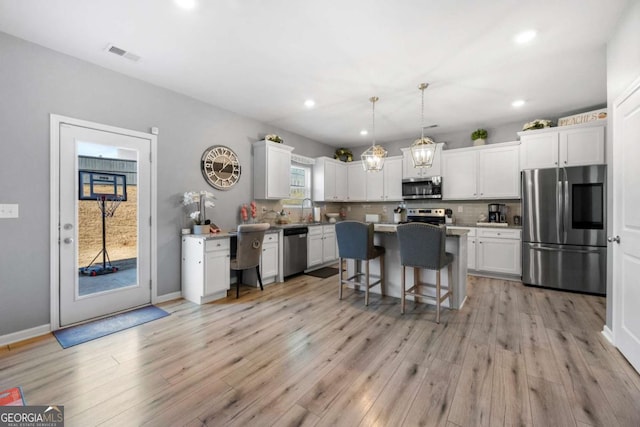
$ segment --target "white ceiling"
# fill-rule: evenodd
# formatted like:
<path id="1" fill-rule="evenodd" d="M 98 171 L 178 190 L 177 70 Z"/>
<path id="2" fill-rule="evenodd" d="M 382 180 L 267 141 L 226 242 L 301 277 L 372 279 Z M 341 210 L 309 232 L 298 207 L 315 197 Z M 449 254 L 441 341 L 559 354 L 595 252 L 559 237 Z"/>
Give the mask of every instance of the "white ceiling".
<path id="1" fill-rule="evenodd" d="M 172 0 L 0 0 L 0 30 L 24 39 L 287 130 L 335 146 L 359 146 L 369 143 L 372 135 L 362 137 L 359 130 L 371 127 L 371 95 L 381 97 L 376 106 L 376 138 L 378 142 L 413 139 L 420 134 L 420 82 L 431 83 L 425 94 L 425 123 L 440 125 L 426 133 L 430 134 L 494 127 L 506 123 L 552 117 L 565 112 L 606 103 L 606 43 L 628 0 L 439 0 L 332 0 L 316 1 L 292 0 L 199 0 L 195 10 L 179 9 Z M 539 36 L 527 45 L 516 45 L 512 39 L 520 30 L 535 29 Z M 142 57 L 137 63 L 104 51 L 110 43 Z M 510 105 L 514 99 L 525 99 L 527 104 L 517 110 Z M 317 105 L 310 110 L 302 104 L 308 98 L 313 98 Z"/>

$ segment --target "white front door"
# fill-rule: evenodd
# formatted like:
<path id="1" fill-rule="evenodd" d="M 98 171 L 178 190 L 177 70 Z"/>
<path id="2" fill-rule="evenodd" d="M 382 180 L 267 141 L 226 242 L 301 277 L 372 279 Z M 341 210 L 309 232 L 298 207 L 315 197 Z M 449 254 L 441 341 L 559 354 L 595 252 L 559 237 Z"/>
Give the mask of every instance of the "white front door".
<path id="1" fill-rule="evenodd" d="M 62 122 L 59 127 L 59 326 L 64 326 L 151 303 L 151 172 L 150 163 L 151 139 L 127 134 L 125 130 L 106 131 Z M 127 198 L 119 203 L 111 195 L 116 192 L 121 198 L 125 190 Z M 126 188 L 121 184 L 126 178 Z"/>
<path id="2" fill-rule="evenodd" d="M 613 251 L 613 331 L 614 343 L 636 369 L 640 371 L 640 287 L 640 174 L 638 170 L 638 161 L 640 157 L 640 78 L 632 88 L 616 101 L 614 113 L 613 151 L 614 225 L 614 239 L 619 241 L 610 243 L 609 249 Z"/>

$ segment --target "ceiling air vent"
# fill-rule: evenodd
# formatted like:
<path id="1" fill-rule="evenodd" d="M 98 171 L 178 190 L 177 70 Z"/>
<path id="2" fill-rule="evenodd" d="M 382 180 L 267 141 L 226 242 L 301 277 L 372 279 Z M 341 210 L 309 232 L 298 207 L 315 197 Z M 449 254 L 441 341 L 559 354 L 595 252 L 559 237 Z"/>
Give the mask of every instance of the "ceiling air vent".
<path id="1" fill-rule="evenodd" d="M 119 56 L 123 57 L 132 61 L 136 62 L 141 58 L 140 56 L 133 53 L 127 51 L 114 45 L 109 44 L 111 45 L 108 45 L 106 50 L 109 52 Z"/>

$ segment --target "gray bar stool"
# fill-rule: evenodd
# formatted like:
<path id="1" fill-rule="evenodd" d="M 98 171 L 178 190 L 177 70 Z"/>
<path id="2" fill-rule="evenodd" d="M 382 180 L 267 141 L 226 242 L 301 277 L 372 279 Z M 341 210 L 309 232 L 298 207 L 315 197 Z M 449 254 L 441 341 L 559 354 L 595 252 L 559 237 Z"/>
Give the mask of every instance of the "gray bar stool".
<path id="1" fill-rule="evenodd" d="M 374 231 L 374 224 L 355 221 L 343 221 L 336 224 L 336 232 L 339 254 L 339 299 L 342 300 L 342 290 L 343 284 L 351 284 L 365 287 L 365 305 L 368 306 L 369 300 L 369 289 L 380 284 L 381 290 L 381 294 L 384 295 L 384 257 L 385 251 L 384 247 L 374 245 L 373 241 Z M 356 271 L 354 275 L 346 279 L 343 278 L 343 259 L 354 259 L 355 263 Z M 380 275 L 376 276 L 370 275 L 369 261 L 380 256 Z M 361 273 L 362 262 L 365 262 L 365 272 Z M 379 280 L 371 282 L 371 278 Z M 364 281 L 361 280 L 364 275 Z"/>
<path id="2" fill-rule="evenodd" d="M 267 223 L 260 223 L 258 224 L 247 224 L 239 225 L 237 229 L 237 248 L 236 257 L 230 261 L 230 268 L 237 271 L 236 298 L 239 298 L 239 289 L 243 276 L 242 272 L 244 269 L 255 268 L 260 286 L 260 289 L 263 290 L 263 286 L 259 267 L 263 241 L 265 232 L 271 225 Z"/>
<path id="3" fill-rule="evenodd" d="M 397 235 L 400 247 L 401 269 L 401 313 L 404 314 L 406 295 L 413 295 L 415 301 L 417 297 L 423 297 L 435 302 L 436 306 L 436 322 L 440 324 L 441 303 L 448 298 L 451 306 L 453 299 L 452 276 L 452 270 L 453 254 L 445 252 L 446 234 L 446 228 L 424 223 L 410 223 L 397 226 Z M 418 280 L 418 269 L 425 269 L 436 270 L 436 284 L 421 284 Z M 414 267 L 414 286 L 405 290 L 405 267 Z M 444 295 L 441 295 L 441 269 L 448 265 L 448 288 Z M 420 285 L 436 289 L 436 297 L 420 293 Z"/>

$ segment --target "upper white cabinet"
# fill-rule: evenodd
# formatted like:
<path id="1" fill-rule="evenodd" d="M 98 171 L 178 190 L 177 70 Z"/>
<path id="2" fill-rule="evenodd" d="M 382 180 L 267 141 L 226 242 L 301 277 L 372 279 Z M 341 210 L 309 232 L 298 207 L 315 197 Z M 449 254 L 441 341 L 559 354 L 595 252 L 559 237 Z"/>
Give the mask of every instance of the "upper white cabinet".
<path id="1" fill-rule="evenodd" d="M 367 177 L 367 173 L 364 169 L 361 160 L 356 162 L 351 162 L 347 164 L 347 174 L 348 190 L 347 201 L 365 201 L 367 196 L 366 191 Z"/>
<path id="2" fill-rule="evenodd" d="M 590 124 L 549 128 L 537 130 L 518 132 L 521 141 L 520 154 L 521 169 L 529 169 L 576 166 L 584 165 L 605 164 L 605 122 L 595 122 Z"/>
<path id="3" fill-rule="evenodd" d="M 402 172 L 402 179 L 413 178 L 425 178 L 442 175 L 441 166 L 443 143 L 437 143 L 433 163 L 430 168 L 415 168 L 414 166 L 410 148 L 403 148 L 402 151 L 403 155 Z"/>
<path id="4" fill-rule="evenodd" d="M 348 189 L 347 174 L 347 165 L 343 162 L 326 157 L 321 157 L 316 159 L 313 169 L 313 201 L 346 201 Z"/>
<path id="5" fill-rule="evenodd" d="M 290 179 L 291 157 L 292 147 L 269 141 L 258 141 L 253 144 L 253 177 L 254 199 L 282 199 L 290 197 Z"/>
<path id="6" fill-rule="evenodd" d="M 456 200 L 479 199 L 507 199 L 520 198 L 520 181 L 519 152 L 518 141 L 487 146 L 442 151 L 443 199 Z"/>
<path id="7" fill-rule="evenodd" d="M 402 157 L 398 156 L 386 158 L 382 171 L 376 172 L 365 172 L 366 176 L 366 201 L 402 201 Z"/>

